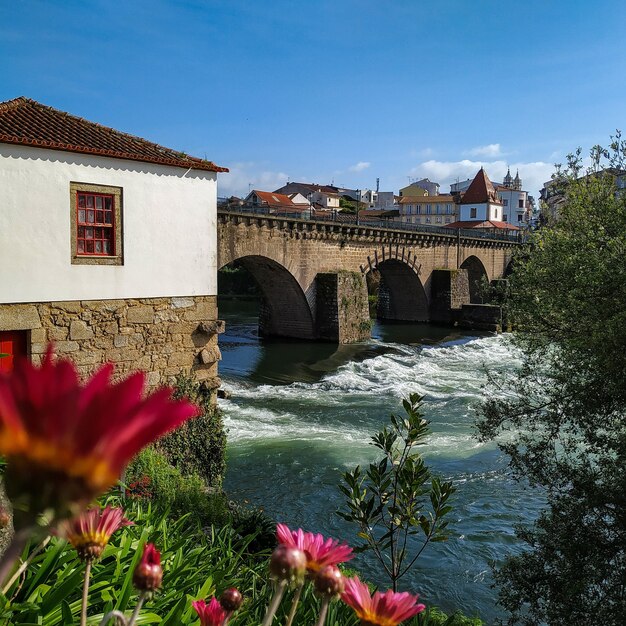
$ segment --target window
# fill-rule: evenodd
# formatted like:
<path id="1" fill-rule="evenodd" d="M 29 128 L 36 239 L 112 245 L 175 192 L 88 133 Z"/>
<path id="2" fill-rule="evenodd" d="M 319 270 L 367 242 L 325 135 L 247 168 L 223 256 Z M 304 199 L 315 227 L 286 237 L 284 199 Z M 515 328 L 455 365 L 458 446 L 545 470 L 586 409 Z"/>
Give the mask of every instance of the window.
<path id="1" fill-rule="evenodd" d="M 506 208 L 508 205 L 508 199 L 503 199 L 503 204 Z"/>
<path id="2" fill-rule="evenodd" d="M 452 220 L 452 218 L 448 217 L 446 217 L 445 222 L 446 220 L 446 224 L 450 224 Z"/>
<path id="3" fill-rule="evenodd" d="M 452 209 L 451 204 L 447 204 L 446 207 L 446 214 L 448 214 L 448 215 L 452 213 Z"/>
<path id="4" fill-rule="evenodd" d="M 430 215 L 432 213 L 432 209 L 431 204 L 427 204 L 426 207 L 426 214 Z"/>
<path id="5" fill-rule="evenodd" d="M 71 263 L 76 264 L 92 264 L 119 265 L 123 264 L 122 247 L 122 188 L 80 183 L 70 183 L 71 229 L 72 233 L 71 242 Z"/>
<path id="6" fill-rule="evenodd" d="M 518 208 L 524 208 L 524 202 L 523 198 L 520 198 L 518 201 Z"/>
<path id="7" fill-rule="evenodd" d="M 509 215 L 505 214 L 503 216 L 503 221 L 507 222 L 508 220 L 508 216 Z"/>
<path id="8" fill-rule="evenodd" d="M 427 216 L 425 219 L 425 223 L 429 223 L 431 222 L 431 218 Z"/>
<path id="9" fill-rule="evenodd" d="M 472 207 L 470 210 L 470 218 L 476 218 L 477 210 L 475 207 Z"/>
<path id="10" fill-rule="evenodd" d="M 14 360 L 19 357 L 26 357 L 28 352 L 27 349 L 27 331 L 16 331 L 0 331 L 0 354 L 6 355 L 0 358 L 0 372 L 7 372 L 13 370 Z"/>
<path id="11" fill-rule="evenodd" d="M 523 216 L 520 214 L 518 214 L 518 222 L 522 222 Z"/>
<path id="12" fill-rule="evenodd" d="M 439 223 L 443 222 L 442 221 L 442 220 L 441 216 L 437 216 L 436 218 L 436 222 Z"/>
<path id="13" fill-rule="evenodd" d="M 416 205 L 416 212 L 418 215 L 421 214 L 422 210 L 421 212 L 421 205 Z"/>

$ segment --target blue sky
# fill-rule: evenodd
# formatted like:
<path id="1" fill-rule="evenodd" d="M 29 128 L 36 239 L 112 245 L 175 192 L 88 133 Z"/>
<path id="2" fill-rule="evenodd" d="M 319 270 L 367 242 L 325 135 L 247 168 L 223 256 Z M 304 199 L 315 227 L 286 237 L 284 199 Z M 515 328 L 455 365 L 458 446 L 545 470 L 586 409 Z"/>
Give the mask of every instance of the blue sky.
<path id="1" fill-rule="evenodd" d="M 620 0 L 429 0 L 275 0 L 271 2 L 230 0 L 62 1 L 0 0 L 0 101 L 20 95 L 227 166 L 232 173 L 220 176 L 219 195 L 246 194 L 249 188 L 273 189 L 290 179 L 371 189 L 379 176 L 382 190 L 397 190 L 412 178 L 426 176 L 441 183 L 443 192 L 457 178 L 471 177 L 483 163 L 492 179 L 501 179 L 508 165 L 519 170 L 525 186 L 534 195 L 568 151 L 606 142 L 617 127 L 626 130 L 626 3 Z"/>

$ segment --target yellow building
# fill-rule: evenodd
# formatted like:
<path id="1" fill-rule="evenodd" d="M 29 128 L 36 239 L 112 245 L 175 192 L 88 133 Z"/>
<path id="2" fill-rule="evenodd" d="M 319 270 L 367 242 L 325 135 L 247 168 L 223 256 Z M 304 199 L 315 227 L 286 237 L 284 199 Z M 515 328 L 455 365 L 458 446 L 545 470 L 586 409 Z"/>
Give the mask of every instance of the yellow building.
<path id="1" fill-rule="evenodd" d="M 424 196 L 404 196 L 399 199 L 399 220 L 404 223 L 437 225 L 442 226 L 453 222 L 458 219 L 458 206 L 455 201 L 459 197 L 448 194 L 440 194 L 442 195 Z"/>

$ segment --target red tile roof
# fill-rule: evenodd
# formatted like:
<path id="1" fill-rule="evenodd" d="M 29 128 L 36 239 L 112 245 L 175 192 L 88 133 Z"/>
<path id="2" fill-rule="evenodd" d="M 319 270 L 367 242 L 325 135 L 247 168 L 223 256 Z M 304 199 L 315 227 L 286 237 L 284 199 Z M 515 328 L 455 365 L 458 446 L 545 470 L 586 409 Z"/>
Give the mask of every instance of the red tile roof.
<path id="1" fill-rule="evenodd" d="M 512 225 L 506 222 L 488 220 L 486 221 L 457 221 L 443 226 L 447 228 L 462 229 L 486 229 L 509 230 L 520 230 L 520 228 L 514 225 Z"/>
<path id="2" fill-rule="evenodd" d="M 479 204 L 483 203 L 502 204 L 494 187 L 483 168 L 481 168 L 466 191 L 463 195 L 461 200 L 461 204 Z"/>
<path id="3" fill-rule="evenodd" d="M 0 142 L 103 156 L 172 166 L 217 172 L 228 172 L 227 168 L 220 167 L 209 161 L 190 156 L 135 136 L 115 130 L 39 103 L 31 99 L 20 97 L 15 99 L 0 103 Z"/>
<path id="4" fill-rule="evenodd" d="M 273 208 L 290 208 L 293 210 L 299 210 L 305 205 L 301 204 L 295 204 L 289 196 L 279 193 L 253 190 L 246 200 L 253 194 L 257 196 L 261 202 Z"/>

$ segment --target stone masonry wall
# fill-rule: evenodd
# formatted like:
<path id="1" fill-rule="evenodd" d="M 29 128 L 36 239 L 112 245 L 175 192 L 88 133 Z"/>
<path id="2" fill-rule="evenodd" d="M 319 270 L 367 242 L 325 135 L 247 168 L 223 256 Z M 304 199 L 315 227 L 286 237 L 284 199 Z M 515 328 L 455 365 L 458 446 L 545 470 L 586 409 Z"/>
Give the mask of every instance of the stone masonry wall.
<path id="1" fill-rule="evenodd" d="M 370 325 L 369 310 L 365 277 L 360 272 L 352 272 L 343 271 L 335 273 L 322 273 L 317 276 L 317 332 L 320 339 L 328 341 L 335 341 L 341 344 L 353 343 L 366 340 L 370 335 Z"/>
<path id="2" fill-rule="evenodd" d="M 104 362 L 113 362 L 116 366 L 116 377 L 140 369 L 147 372 L 147 383 L 151 387 L 172 383 L 178 373 L 191 374 L 213 391 L 221 385 L 217 370 L 221 356 L 216 337 L 223 329 L 223 322 L 217 320 L 217 296 L 186 297 L 54 302 L 0 305 L 0 330 L 29 330 L 30 355 L 34 362 L 40 362 L 49 342 L 53 342 L 56 354 L 72 359 L 81 375 L 88 375 Z"/>

